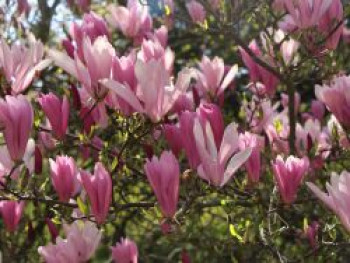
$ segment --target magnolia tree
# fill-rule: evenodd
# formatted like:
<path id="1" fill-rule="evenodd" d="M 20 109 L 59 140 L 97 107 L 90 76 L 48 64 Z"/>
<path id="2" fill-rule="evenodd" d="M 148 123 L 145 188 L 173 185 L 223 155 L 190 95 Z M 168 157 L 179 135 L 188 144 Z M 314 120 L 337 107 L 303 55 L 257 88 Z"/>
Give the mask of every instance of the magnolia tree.
<path id="1" fill-rule="evenodd" d="M 170 0 L 148 1 L 144 0 L 114 1 L 19 1 L 1 1 L 0 28 L 0 124 L 1 128 L 0 165 L 0 253 L 3 262 L 47 262 L 51 263 L 106 262 L 128 263 L 150 262 L 347 262 L 350 251 L 350 31 L 347 27 L 350 15 L 350 3 L 339 0 Z"/>

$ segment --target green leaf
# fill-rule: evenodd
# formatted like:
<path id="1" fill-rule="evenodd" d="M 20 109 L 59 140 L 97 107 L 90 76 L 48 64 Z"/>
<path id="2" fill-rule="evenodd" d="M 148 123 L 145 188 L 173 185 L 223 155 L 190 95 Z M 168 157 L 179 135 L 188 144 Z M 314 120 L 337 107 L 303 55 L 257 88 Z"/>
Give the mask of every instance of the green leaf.
<path id="1" fill-rule="evenodd" d="M 78 197 L 77 200 L 77 204 L 80 210 L 84 215 L 88 215 L 89 214 L 89 210 L 87 205 L 82 201 L 80 197 Z"/>
<path id="2" fill-rule="evenodd" d="M 232 224 L 230 224 L 229 227 L 230 233 L 233 237 L 237 238 L 239 242 L 243 243 L 243 239 L 241 235 L 238 234 L 236 230 L 234 225 Z"/>

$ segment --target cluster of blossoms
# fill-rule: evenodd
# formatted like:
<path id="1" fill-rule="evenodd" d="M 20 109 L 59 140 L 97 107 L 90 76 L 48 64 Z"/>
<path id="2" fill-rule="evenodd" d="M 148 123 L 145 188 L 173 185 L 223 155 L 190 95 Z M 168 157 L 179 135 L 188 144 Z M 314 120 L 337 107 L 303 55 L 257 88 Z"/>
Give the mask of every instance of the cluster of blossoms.
<path id="1" fill-rule="evenodd" d="M 36 192 L 24 195 L 11 188 L 11 184 L 21 184 L 24 176 L 31 177 L 42 173 L 47 155 L 49 180 L 53 190 L 50 198 L 45 197 L 43 201 L 53 201 L 71 208 L 73 223 L 63 223 L 65 239 L 61 238 L 56 226 L 48 216 L 46 222 L 54 241 L 37 249 L 45 262 L 86 262 L 93 257 L 103 237 L 102 227 L 109 222 L 118 203 L 115 199 L 115 169 L 99 158 L 105 146 L 102 136 L 94 135 L 87 139 L 98 128 L 102 133 L 112 126 L 111 112 L 120 114 L 124 118 L 138 117 L 151 127 L 152 142 L 163 141 L 160 154 L 154 154 L 152 148 L 143 162 L 143 171 L 155 196 L 162 215 L 161 222 L 163 229 L 176 221 L 183 208 L 179 209 L 182 181 L 188 167 L 210 188 L 219 191 L 230 185 L 235 174 L 240 170 L 245 172 L 248 189 L 258 188 L 267 172 L 271 171 L 282 203 L 289 209 L 298 201 L 298 193 L 305 180 L 310 191 L 338 216 L 345 228 L 350 232 L 350 173 L 344 170 L 340 175 L 333 172 L 325 194 L 318 187 L 314 175 L 321 171 L 334 152 L 334 145 L 343 150 L 349 149 L 350 111 L 350 76 L 339 74 L 314 87 L 315 98 L 307 110 L 301 109 L 301 96 L 296 89 L 286 94 L 281 92 L 286 83 L 282 72 L 298 66 L 301 59 L 300 49 L 305 48 L 317 57 L 337 48 L 344 30 L 343 7 L 340 0 L 274 0 L 274 12 L 282 16 L 277 30 L 269 29 L 247 45 L 240 45 L 238 50 L 243 64 L 250 74 L 247 89 L 252 98 L 244 101 L 241 110 L 244 114 L 242 123 L 224 118 L 225 93 L 239 91 L 235 81 L 242 72 L 238 65 L 227 65 L 222 58 L 205 56 L 193 67 L 183 67 L 178 73 L 175 69 L 175 53 L 168 44 L 169 31 L 173 25 L 175 5 L 171 0 L 165 4 L 171 11 L 163 25 L 156 28 L 147 6 L 136 0 L 129 0 L 126 6 L 111 5 L 106 19 L 91 11 L 89 1 L 68 1 L 70 6 L 76 4 L 85 12 L 81 24 L 73 23 L 66 38 L 62 42 L 63 50 L 50 48 L 45 55 L 43 43 L 30 36 L 28 44 L 20 43 L 8 44 L 5 39 L 0 39 L 0 78 L 1 82 L 0 125 L 4 144 L 0 146 L 0 214 L 7 231 L 15 232 L 20 224 L 27 202 L 36 200 Z M 63 95 L 58 92 L 29 91 L 39 74 L 49 67 L 63 69 L 71 85 Z M 138 262 L 138 249 L 135 242 L 123 237 L 111 250 L 112 259 L 119 263 Z M 189 0 L 185 4 L 191 21 L 202 27 L 207 23 L 207 8 L 219 13 L 221 2 L 212 0 L 206 7 L 196 0 Z M 54 150 L 61 145 L 69 145 L 72 140 L 81 140 L 83 160 L 91 158 L 94 168 L 93 175 L 78 158 Z M 111 28 L 131 40 L 132 46 L 121 54 L 113 45 Z M 319 223 L 315 222 L 304 230 L 313 248 Z M 124 149 L 109 148 L 109 154 L 118 161 L 118 168 L 123 165 L 122 154 Z M 18 1 L 19 12 L 29 13 L 30 7 L 26 1 Z M 71 125 L 75 120 L 83 125 L 80 131 L 72 130 Z M 327 111 L 333 116 L 326 121 Z M 185 254 L 182 262 L 190 262 Z M 86 150 L 91 148 L 98 156 Z M 340 141 L 335 142 L 334 133 Z M 272 99 L 279 97 L 276 103 Z"/>

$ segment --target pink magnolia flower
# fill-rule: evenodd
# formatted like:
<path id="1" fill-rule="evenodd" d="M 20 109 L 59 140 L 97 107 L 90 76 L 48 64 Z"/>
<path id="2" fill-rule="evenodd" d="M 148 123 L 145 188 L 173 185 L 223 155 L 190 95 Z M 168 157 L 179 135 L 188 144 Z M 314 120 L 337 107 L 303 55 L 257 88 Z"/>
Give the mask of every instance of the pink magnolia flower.
<path id="1" fill-rule="evenodd" d="M 305 232 L 306 237 L 307 237 L 312 248 L 315 249 L 316 247 L 317 237 L 317 233 L 320 226 L 318 222 L 317 221 L 313 221 L 311 224 L 306 227 Z"/>
<path id="2" fill-rule="evenodd" d="M 289 148 L 288 139 L 290 130 L 289 121 L 289 120 L 286 109 L 280 113 L 276 115 L 275 115 L 270 119 L 269 119 L 264 128 L 265 131 L 274 152 L 288 154 L 289 152 Z"/>
<path id="3" fill-rule="evenodd" d="M 137 41 L 141 40 L 147 33 L 151 31 L 152 27 L 152 19 L 149 13 L 148 7 L 147 5 L 143 5 L 137 0 L 128 0 L 127 7 L 122 6 L 110 5 L 110 15 L 107 16 L 107 21 L 114 27 L 118 29 L 126 36 L 132 38 Z"/>
<path id="4" fill-rule="evenodd" d="M 191 18 L 194 23 L 204 23 L 204 22 L 206 18 L 206 12 L 204 7 L 199 2 L 195 0 L 192 0 L 187 3 L 186 2 L 186 7 L 189 14 Z"/>
<path id="5" fill-rule="evenodd" d="M 241 151 L 242 151 L 248 148 L 251 148 L 252 150 L 251 154 L 245 165 L 248 175 L 248 181 L 251 183 L 255 183 L 259 182 L 260 177 L 261 165 L 261 151 L 263 150 L 264 146 L 264 138 L 255 134 L 249 133 L 250 132 L 246 132 L 244 133 L 239 135 L 239 147 Z"/>
<path id="6" fill-rule="evenodd" d="M 238 65 L 234 65 L 225 76 L 225 67 L 224 62 L 222 58 L 216 57 L 211 60 L 207 56 L 203 56 L 202 61 L 199 63 L 200 71 L 197 71 L 198 78 L 199 84 L 198 82 L 198 87 L 202 92 L 207 93 L 213 96 L 217 96 L 221 95 L 224 91 L 232 82 L 236 75 L 238 71 Z"/>
<path id="7" fill-rule="evenodd" d="M 247 53 L 247 51 L 242 48 L 240 48 L 240 52 L 242 57 L 242 59 L 246 67 L 248 68 L 249 72 L 250 80 L 253 82 L 261 82 L 265 87 L 267 95 L 271 96 L 275 93 L 277 86 L 279 82 L 278 78 L 266 69 L 261 66 L 255 62 L 251 56 Z M 255 55 L 256 56 L 263 59 L 263 55 L 256 41 L 254 40 L 249 44 L 249 48 Z M 270 61 L 265 61 L 269 64 L 273 65 L 274 64 Z"/>
<path id="8" fill-rule="evenodd" d="M 326 109 L 324 104 L 321 101 L 317 100 L 313 100 L 312 99 L 310 112 L 304 113 L 303 114 L 303 118 L 306 119 L 311 118 L 318 119 L 316 120 L 322 121 L 323 118 L 325 114 Z"/>
<path id="9" fill-rule="evenodd" d="M 328 49 L 333 50 L 337 48 L 338 44 L 343 32 L 344 24 L 342 21 L 344 13 L 343 8 L 343 6 L 341 0 L 333 0 L 330 2 L 332 2 L 326 13 L 323 15 L 318 26 L 320 30 L 327 39 L 325 45 Z M 341 22 L 340 26 L 337 24 Z"/>
<path id="10" fill-rule="evenodd" d="M 82 48 L 84 56 L 83 62 L 79 57 L 75 56 L 74 60 L 65 54 L 55 50 L 50 50 L 49 54 L 56 64 L 81 82 L 84 88 L 91 97 L 93 99 L 98 100 L 104 98 L 107 94 L 108 90 L 99 84 L 99 80 L 111 77 L 112 62 L 115 55 L 115 51 L 113 47 L 109 42 L 106 36 L 100 36 L 92 43 L 89 37 L 84 37 L 82 45 Z"/>
<path id="11" fill-rule="evenodd" d="M 328 49 L 335 49 L 337 46 L 343 30 L 344 25 L 341 22 L 343 18 L 343 8 L 341 0 L 311 0 L 307 1 L 301 0 L 294 1 L 284 0 L 284 4 L 285 8 L 288 13 L 279 24 L 279 27 L 285 31 L 289 32 L 297 30 L 304 30 L 310 28 L 316 29 L 316 32 L 319 36 L 320 32 L 322 36 L 327 38 L 325 45 Z M 308 40 L 312 39 L 311 44 L 311 48 L 315 44 L 313 40 L 319 37 L 313 33 L 313 32 L 306 33 Z M 341 23 L 339 27 L 338 23 Z"/>
<path id="12" fill-rule="evenodd" d="M 13 161 L 19 161 L 23 158 L 27 145 L 31 131 L 33 123 L 33 119 L 34 113 L 31 105 L 23 95 L 20 95 L 16 97 L 10 96 L 6 96 L 4 101 L 2 98 L 0 101 L 0 124 L 4 129 L 4 135 L 5 141 L 7 145 L 8 150 Z"/>
<path id="13" fill-rule="evenodd" d="M 146 63 L 146 62 L 150 62 L 152 60 L 160 60 L 162 61 L 164 66 L 171 75 L 175 58 L 174 52 L 168 47 L 169 48 L 164 48 L 159 41 L 145 40 L 143 40 L 140 52 L 138 52 L 137 57 L 142 61 Z"/>
<path id="14" fill-rule="evenodd" d="M 153 39 L 154 41 L 158 41 L 164 48 L 166 48 L 168 43 L 168 28 L 164 25 L 162 25 L 162 26 L 154 31 L 153 35 Z"/>
<path id="15" fill-rule="evenodd" d="M 144 166 L 145 171 L 148 179 L 155 194 L 159 203 L 161 210 L 164 216 L 170 218 L 174 216 L 176 212 L 179 194 L 179 189 L 180 171 L 179 164 L 175 156 L 170 152 L 165 151 L 161 155 L 159 159 L 155 156 L 150 160 L 147 160 Z"/>
<path id="16" fill-rule="evenodd" d="M 209 122 L 207 122 L 204 127 L 197 118 L 194 124 L 193 131 L 197 148 L 201 162 L 197 169 L 198 175 L 203 179 L 215 186 L 222 187 L 230 180 L 233 175 L 249 158 L 252 150 L 249 148 L 239 152 L 238 140 L 239 140 L 237 129 L 237 126 L 233 123 L 226 127 L 223 136 L 220 147 L 216 146 L 212 128 Z"/>
<path id="17" fill-rule="evenodd" d="M 15 95 L 24 92 L 28 87 L 36 76 L 38 72 L 42 70 L 48 66 L 52 62 L 48 59 L 43 60 L 44 50 L 43 44 L 39 41 L 36 41 L 34 37 L 30 35 L 29 42 L 29 47 L 27 47 L 23 44 L 13 44 L 11 47 L 6 44 L 5 40 L 0 40 L 0 72 L 2 71 L 5 76 L 6 80 L 11 87 L 11 93 Z"/>
<path id="18" fill-rule="evenodd" d="M 341 76 L 333 79 L 330 85 L 325 85 L 321 86 L 316 84 L 315 93 L 317 98 L 326 105 L 329 110 L 333 113 L 340 123 L 346 127 L 350 127 L 350 76 Z"/>
<path id="19" fill-rule="evenodd" d="M 64 227 L 64 231 L 66 236 L 66 240 L 59 237 L 56 240 L 56 244 L 49 243 L 48 245 L 39 247 L 38 250 L 39 253 L 47 263 L 54 263 L 77 262 L 87 262 L 94 254 L 100 242 L 102 234 L 98 229 L 94 223 L 88 221 L 84 222 L 76 221 L 69 226 L 65 224 Z"/>
<path id="20" fill-rule="evenodd" d="M 184 149 L 187 158 L 190 166 L 194 169 L 196 169 L 200 162 L 200 160 L 195 141 L 193 131 L 194 121 L 197 115 L 197 114 L 193 112 L 186 111 L 180 114 L 178 125 L 170 125 L 168 124 L 164 126 L 164 133 L 166 139 L 170 145 L 172 150 L 175 155 L 178 155 L 181 150 Z M 183 136 L 183 134 L 187 134 L 187 136 Z"/>
<path id="21" fill-rule="evenodd" d="M 0 212 L 2 216 L 4 224 L 5 224 L 7 231 L 11 232 L 15 231 L 20 221 L 25 203 L 23 201 L 19 202 L 15 201 L 0 201 Z"/>
<path id="22" fill-rule="evenodd" d="M 296 53 L 299 48 L 300 44 L 299 42 L 293 39 L 283 41 L 280 48 L 283 60 L 286 65 L 289 65 L 294 62 L 294 60 Z"/>
<path id="23" fill-rule="evenodd" d="M 77 176 L 78 174 L 77 168 L 74 160 L 72 157 L 64 156 L 57 156 L 55 161 L 49 158 L 50 167 L 50 171 L 52 183 L 58 195 L 60 200 L 66 202 L 78 192 L 80 188 Z"/>
<path id="24" fill-rule="evenodd" d="M 309 188 L 317 198 L 321 200 L 325 205 L 337 215 L 346 230 L 350 232 L 350 213 L 349 209 L 350 191 L 350 172 L 344 171 L 339 175 L 335 173 L 332 173 L 330 183 L 326 184 L 327 193 L 322 192 L 316 185 L 310 182 L 306 183 Z"/>
<path id="25" fill-rule="evenodd" d="M 86 192 L 89 198 L 92 209 L 93 214 L 95 217 L 98 224 L 102 224 L 105 220 L 108 214 L 110 205 L 112 200 L 112 182 L 111 178 L 109 174 L 105 168 L 102 163 L 95 163 L 94 176 L 85 171 L 80 171 L 80 180 L 83 185 Z"/>
<path id="26" fill-rule="evenodd" d="M 108 30 L 107 25 L 104 19 L 95 13 L 92 12 L 84 14 L 82 24 L 78 25 L 77 23 L 73 23 L 70 29 L 70 35 L 76 44 L 76 50 L 79 57 L 84 62 L 84 57 L 83 42 L 85 37 L 89 38 L 92 44 L 98 37 L 103 36 L 110 37 Z M 74 57 L 74 47 L 70 41 L 71 45 L 70 46 L 67 42 L 63 42 L 65 47 L 72 49 L 73 47 L 73 52 L 66 52 L 73 55 L 70 57 Z"/>
<path id="27" fill-rule="evenodd" d="M 38 101 L 50 123 L 53 132 L 58 139 L 63 139 L 66 133 L 68 125 L 70 108 L 68 99 L 65 95 L 62 101 L 54 94 L 50 92 L 50 93 L 46 95 L 42 95 L 38 100 Z"/>
<path id="28" fill-rule="evenodd" d="M 209 122 L 211 127 L 212 127 L 213 134 L 215 141 L 217 147 L 221 147 L 220 146 L 224 132 L 224 120 L 220 109 L 217 105 L 209 103 L 202 103 L 197 109 L 197 114 L 201 123 L 203 127 L 205 127 L 207 122 Z"/>
<path id="29" fill-rule="evenodd" d="M 322 17 L 328 10 L 333 0 L 311 0 L 307 1 L 303 0 L 296 0 L 294 1 L 284 0 L 284 4 L 285 8 L 288 13 L 285 19 L 286 26 L 282 26 L 283 29 L 288 25 L 289 28 L 295 28 L 304 29 L 318 25 Z"/>
<path id="30" fill-rule="evenodd" d="M 120 242 L 119 242 L 113 247 L 111 247 L 112 253 L 112 258 L 114 262 L 119 263 L 137 263 L 138 261 L 138 252 L 137 245 L 132 241 L 127 238 L 123 239 L 123 237 Z"/>
<path id="31" fill-rule="evenodd" d="M 144 62 L 140 60 L 137 61 L 135 67 L 135 72 L 138 83 L 138 92 L 135 93 L 128 85 L 124 85 L 111 79 L 102 80 L 101 83 L 116 93 L 121 98 L 130 104 L 137 112 L 144 113 L 154 122 L 160 121 L 173 107 L 180 95 L 184 94 L 189 86 L 192 75 L 192 70 L 185 68 L 179 73 L 175 86 L 171 81 L 169 73 L 164 66 L 162 60 L 156 60 L 152 59 L 148 62 Z"/>
<path id="32" fill-rule="evenodd" d="M 296 200 L 297 194 L 298 189 L 301 183 L 304 176 L 307 172 L 309 168 L 309 162 L 307 157 L 300 159 L 293 156 L 290 156 L 284 161 L 280 154 L 272 165 L 275 179 L 282 199 L 284 203 L 288 204 L 292 204 Z"/>

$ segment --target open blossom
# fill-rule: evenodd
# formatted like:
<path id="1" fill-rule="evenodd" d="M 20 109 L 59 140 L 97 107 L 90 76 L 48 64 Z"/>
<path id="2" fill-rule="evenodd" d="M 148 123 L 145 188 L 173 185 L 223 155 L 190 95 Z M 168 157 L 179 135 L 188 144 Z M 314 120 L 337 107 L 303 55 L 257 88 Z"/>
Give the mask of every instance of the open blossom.
<path id="1" fill-rule="evenodd" d="M 74 160 L 72 157 L 64 156 L 57 156 L 55 161 L 49 158 L 50 166 L 50 171 L 52 183 L 58 195 L 60 200 L 66 202 L 78 192 L 80 188 L 79 186 L 78 177 L 77 179 L 78 173 L 77 168 Z"/>
<path id="2" fill-rule="evenodd" d="M 50 59 L 43 59 L 44 52 L 44 48 L 43 44 L 39 41 L 35 40 L 34 36 L 30 36 L 29 41 L 29 45 L 28 47 L 23 44 L 19 44 L 15 43 L 10 46 L 8 46 L 4 39 L 0 39 L 0 72 L 2 71 L 5 76 L 6 80 L 9 84 L 11 88 L 11 94 L 19 94 L 25 91 L 31 83 L 36 76 L 38 72 L 42 70 L 47 67 L 50 63 Z"/>
<path id="3" fill-rule="evenodd" d="M 350 232 L 350 213 L 349 209 L 350 205 L 350 172 L 344 171 L 339 175 L 336 173 L 332 173 L 330 183 L 326 184 L 327 193 L 322 192 L 316 185 L 310 182 L 306 183 L 309 188 L 317 198 L 321 200 L 325 205 L 337 215 L 343 225 L 346 229 L 346 230 Z"/>
<path id="4" fill-rule="evenodd" d="M 350 127 L 350 76 L 342 76 L 334 78 L 329 85 L 325 85 L 321 86 L 316 84 L 315 93 L 317 98 L 326 105 L 327 108 L 333 113 L 340 123 L 346 127 Z"/>
<path id="5" fill-rule="evenodd" d="M 22 201 L 19 202 L 15 201 L 0 201 L 0 213 L 2 217 L 4 223 L 6 227 L 7 231 L 11 232 L 15 231 L 20 221 L 25 203 Z"/>
<path id="6" fill-rule="evenodd" d="M 111 5 L 109 9 L 111 14 L 107 18 L 108 22 L 113 26 L 118 29 L 126 36 L 138 41 L 142 39 L 147 33 L 151 31 L 152 27 L 152 19 L 149 13 L 148 6 L 146 5 L 142 5 L 140 1 L 136 0 L 128 0 L 127 7 L 114 5 Z"/>
<path id="7" fill-rule="evenodd" d="M 204 56 L 199 64 L 200 71 L 199 69 L 197 72 L 199 84 L 198 82 L 198 88 L 203 92 L 218 96 L 223 93 L 226 88 L 231 84 L 238 71 L 238 65 L 234 65 L 225 76 L 225 67 L 224 62 L 222 58 L 216 57 L 211 60 L 206 56 Z"/>
<path id="8" fill-rule="evenodd" d="M 190 0 L 186 5 L 187 10 L 191 18 L 194 23 L 203 23 L 205 20 L 206 16 L 206 12 L 204 7 L 198 1 L 194 0 Z"/>
<path id="9" fill-rule="evenodd" d="M 162 212 L 165 217 L 173 217 L 177 209 L 177 206 L 179 194 L 179 190 L 180 170 L 178 161 L 174 155 L 170 152 L 165 151 L 161 155 L 159 159 L 155 156 L 150 160 L 147 160 L 144 166 L 145 172 L 159 203 Z"/>
<path id="10" fill-rule="evenodd" d="M 64 231 L 66 236 L 66 240 L 59 237 L 56 240 L 56 244 L 49 243 L 48 245 L 39 247 L 38 250 L 39 253 L 47 263 L 63 263 L 70 262 L 74 263 L 87 262 L 94 254 L 100 242 L 102 234 L 98 229 L 94 223 L 88 221 L 84 222 L 76 221 L 70 225 L 64 225 Z"/>
<path id="11" fill-rule="evenodd" d="M 275 179 L 282 199 L 284 203 L 288 204 L 292 204 L 296 200 L 297 194 L 298 189 L 301 183 L 304 176 L 307 172 L 309 168 L 309 162 L 307 157 L 300 159 L 293 156 L 289 156 L 285 162 L 282 157 L 278 156 L 275 161 L 272 165 Z"/>
<path id="12" fill-rule="evenodd" d="M 27 145 L 32 128 L 34 115 L 33 110 L 31 105 L 23 95 L 20 95 L 16 97 L 10 96 L 6 96 L 4 100 L 0 100 L 0 126 L 4 128 L 4 131 L 3 131 L 6 144 L 11 157 L 13 161 L 19 161 L 23 158 Z"/>
<path id="13" fill-rule="evenodd" d="M 99 84 L 99 80 L 109 78 L 111 74 L 112 62 L 115 55 L 115 51 L 113 47 L 109 42 L 106 36 L 99 36 L 93 43 L 88 37 L 84 37 L 82 45 L 84 60 L 82 61 L 79 57 L 75 56 L 74 59 L 63 53 L 56 50 L 50 50 L 49 54 L 56 64 L 62 68 L 68 73 L 80 81 L 87 93 L 94 99 L 103 99 L 107 94 L 107 90 Z"/>
<path id="14" fill-rule="evenodd" d="M 93 215 L 95 216 L 97 223 L 102 224 L 105 220 L 108 214 L 110 205 L 112 200 L 112 181 L 110 175 L 105 168 L 102 163 L 96 163 L 93 175 L 85 171 L 80 171 L 80 180 L 83 185 L 86 192 L 89 198 L 90 203 L 92 208 Z"/>
<path id="15" fill-rule="evenodd" d="M 68 125 L 70 108 L 68 99 L 65 95 L 62 100 L 54 94 L 50 92 L 50 93 L 46 95 L 42 95 L 38 100 L 44 112 L 50 123 L 53 132 L 57 139 L 61 139 L 65 136 L 67 129 Z"/>
<path id="16" fill-rule="evenodd" d="M 207 122 L 204 127 L 197 118 L 194 124 L 193 131 L 197 148 L 201 162 L 197 169 L 198 175 L 203 179 L 215 186 L 222 187 L 228 182 L 236 171 L 247 161 L 251 154 L 251 148 L 248 148 L 242 151 L 239 151 L 238 142 L 239 138 L 236 125 L 233 123 L 226 127 L 223 136 L 220 147 L 216 146 L 212 128 L 209 122 Z"/>
<path id="17" fill-rule="evenodd" d="M 83 53 L 84 57 L 83 62 L 77 55 L 73 59 L 67 55 L 56 50 L 50 50 L 49 54 L 55 63 L 78 80 L 79 80 L 82 85 L 82 89 L 79 89 L 80 93 L 80 97 L 86 107 L 86 113 L 90 112 L 94 121 L 98 123 L 102 127 L 106 127 L 108 118 L 105 112 L 105 100 L 108 96 L 108 90 L 98 82 L 103 79 L 110 78 L 111 76 L 113 60 L 115 56 L 115 50 L 109 42 L 106 36 L 100 36 L 92 43 L 89 37 L 84 37 L 82 45 Z M 92 106 L 94 108 L 91 112 Z"/>
<path id="18" fill-rule="evenodd" d="M 138 261 L 138 252 L 137 245 L 132 241 L 127 238 L 123 239 L 123 237 L 120 242 L 119 242 L 113 247 L 111 247 L 112 253 L 112 258 L 114 262 L 119 263 L 137 263 Z"/>
<path id="19" fill-rule="evenodd" d="M 164 66 L 162 60 L 156 60 L 152 59 L 146 63 L 140 60 L 136 61 L 135 69 L 135 73 L 138 83 L 138 92 L 131 90 L 129 86 L 120 83 L 111 79 L 102 80 L 101 83 L 116 93 L 120 97 L 130 104 L 137 112 L 144 113 L 154 122 L 160 121 L 173 107 L 180 95 L 184 94 L 189 86 L 192 75 L 192 70 L 185 68 L 179 73 L 175 85 L 172 82 L 169 73 Z"/>
<path id="20" fill-rule="evenodd" d="M 255 183 L 259 182 L 261 170 L 261 151 L 263 150 L 264 146 L 264 138 L 255 134 L 249 133 L 250 132 L 246 132 L 244 133 L 239 135 L 239 146 L 240 150 L 244 150 L 248 148 L 251 148 L 252 150 L 251 154 L 245 165 L 248 175 L 248 181 L 251 183 Z"/>

